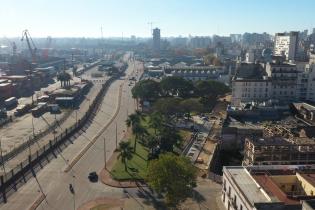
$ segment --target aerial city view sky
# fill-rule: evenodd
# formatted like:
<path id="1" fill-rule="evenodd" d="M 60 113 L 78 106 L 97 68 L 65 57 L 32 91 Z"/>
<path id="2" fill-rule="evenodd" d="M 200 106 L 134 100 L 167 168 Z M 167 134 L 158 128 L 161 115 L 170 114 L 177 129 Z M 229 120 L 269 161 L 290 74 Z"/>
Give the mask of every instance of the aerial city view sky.
<path id="1" fill-rule="evenodd" d="M 240 0 L 236 1 L 226 0 L 110 0 L 103 1 L 99 0 L 53 0 L 30 0 L 26 2 L 19 0 L 13 0 L 7 1 L 1 0 L 0 13 L 0 29 L 7 29 L 5 30 L 0 30 L 0 36 L 14 37 L 19 36 L 21 31 L 26 28 L 32 31 L 33 37 L 44 37 L 48 36 L 61 37 L 101 37 L 100 27 L 103 26 L 104 37 L 123 36 L 129 36 L 133 35 L 145 37 L 150 36 L 150 26 L 149 22 L 153 22 L 151 26 L 161 28 L 162 36 L 214 35 L 212 34 L 225 35 L 232 33 L 257 32 L 267 32 L 273 34 L 280 31 L 311 29 L 314 24 L 315 19 L 309 18 L 310 14 L 314 13 L 315 1 L 311 0 L 290 1 L 280 0 Z"/>

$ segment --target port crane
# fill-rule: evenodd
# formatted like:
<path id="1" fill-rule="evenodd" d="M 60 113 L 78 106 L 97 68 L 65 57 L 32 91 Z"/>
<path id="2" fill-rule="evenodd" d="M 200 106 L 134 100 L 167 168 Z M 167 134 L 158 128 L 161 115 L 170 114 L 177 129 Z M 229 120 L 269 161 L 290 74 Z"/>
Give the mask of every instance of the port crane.
<path id="1" fill-rule="evenodd" d="M 32 63 L 36 63 L 36 53 L 37 49 L 27 29 L 22 32 L 22 36 L 21 41 L 23 41 L 25 39 L 27 43 L 28 48 L 31 54 L 32 59 Z"/>

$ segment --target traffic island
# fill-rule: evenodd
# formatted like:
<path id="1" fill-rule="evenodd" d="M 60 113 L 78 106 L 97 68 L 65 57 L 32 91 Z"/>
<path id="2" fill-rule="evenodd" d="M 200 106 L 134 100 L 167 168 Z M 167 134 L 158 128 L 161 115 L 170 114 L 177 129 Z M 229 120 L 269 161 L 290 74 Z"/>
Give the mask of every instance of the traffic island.
<path id="1" fill-rule="evenodd" d="M 142 160 L 143 163 L 139 165 L 139 160 L 137 155 L 133 155 L 135 156 L 127 164 L 128 169 L 127 172 L 124 170 L 124 166 L 122 165 L 121 161 L 117 159 L 119 152 L 114 152 L 110 159 L 108 160 L 106 164 L 106 168 L 102 169 L 100 173 L 100 178 L 101 182 L 109 186 L 119 188 L 135 188 L 141 186 L 146 186 L 146 185 L 144 181 L 144 173 L 146 173 L 146 165 L 147 160 Z M 141 167 L 141 171 L 139 174 L 139 169 L 132 167 L 136 164 Z M 139 147 L 142 145 L 138 145 Z"/>

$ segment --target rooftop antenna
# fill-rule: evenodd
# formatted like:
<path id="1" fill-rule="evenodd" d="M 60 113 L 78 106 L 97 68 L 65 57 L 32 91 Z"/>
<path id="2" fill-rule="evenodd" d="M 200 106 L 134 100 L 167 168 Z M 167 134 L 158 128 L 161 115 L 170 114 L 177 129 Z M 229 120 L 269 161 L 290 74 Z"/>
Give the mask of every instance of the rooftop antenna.
<path id="1" fill-rule="evenodd" d="M 104 54 L 104 46 L 103 33 L 103 29 L 101 25 L 101 47 L 102 57 Z"/>

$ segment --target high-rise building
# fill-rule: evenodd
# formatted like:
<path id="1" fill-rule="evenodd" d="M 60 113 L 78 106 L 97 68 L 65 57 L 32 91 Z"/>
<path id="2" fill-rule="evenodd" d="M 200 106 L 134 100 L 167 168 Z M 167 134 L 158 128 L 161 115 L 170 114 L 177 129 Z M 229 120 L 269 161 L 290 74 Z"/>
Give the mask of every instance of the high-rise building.
<path id="1" fill-rule="evenodd" d="M 193 48 L 207 48 L 209 47 L 211 43 L 211 39 L 210 37 L 202 36 L 195 36 L 190 39 L 190 46 Z"/>
<path id="2" fill-rule="evenodd" d="M 277 33 L 275 37 L 274 55 L 279 56 L 283 56 L 287 59 L 285 60 L 295 60 L 296 54 L 297 53 L 298 37 L 299 32 L 291 32 L 289 33 Z"/>
<path id="3" fill-rule="evenodd" d="M 155 28 L 154 30 L 153 28 L 153 49 L 155 52 L 159 52 L 160 50 L 160 45 L 161 41 L 160 38 L 161 40 L 160 34 L 160 30 L 159 28 Z"/>

